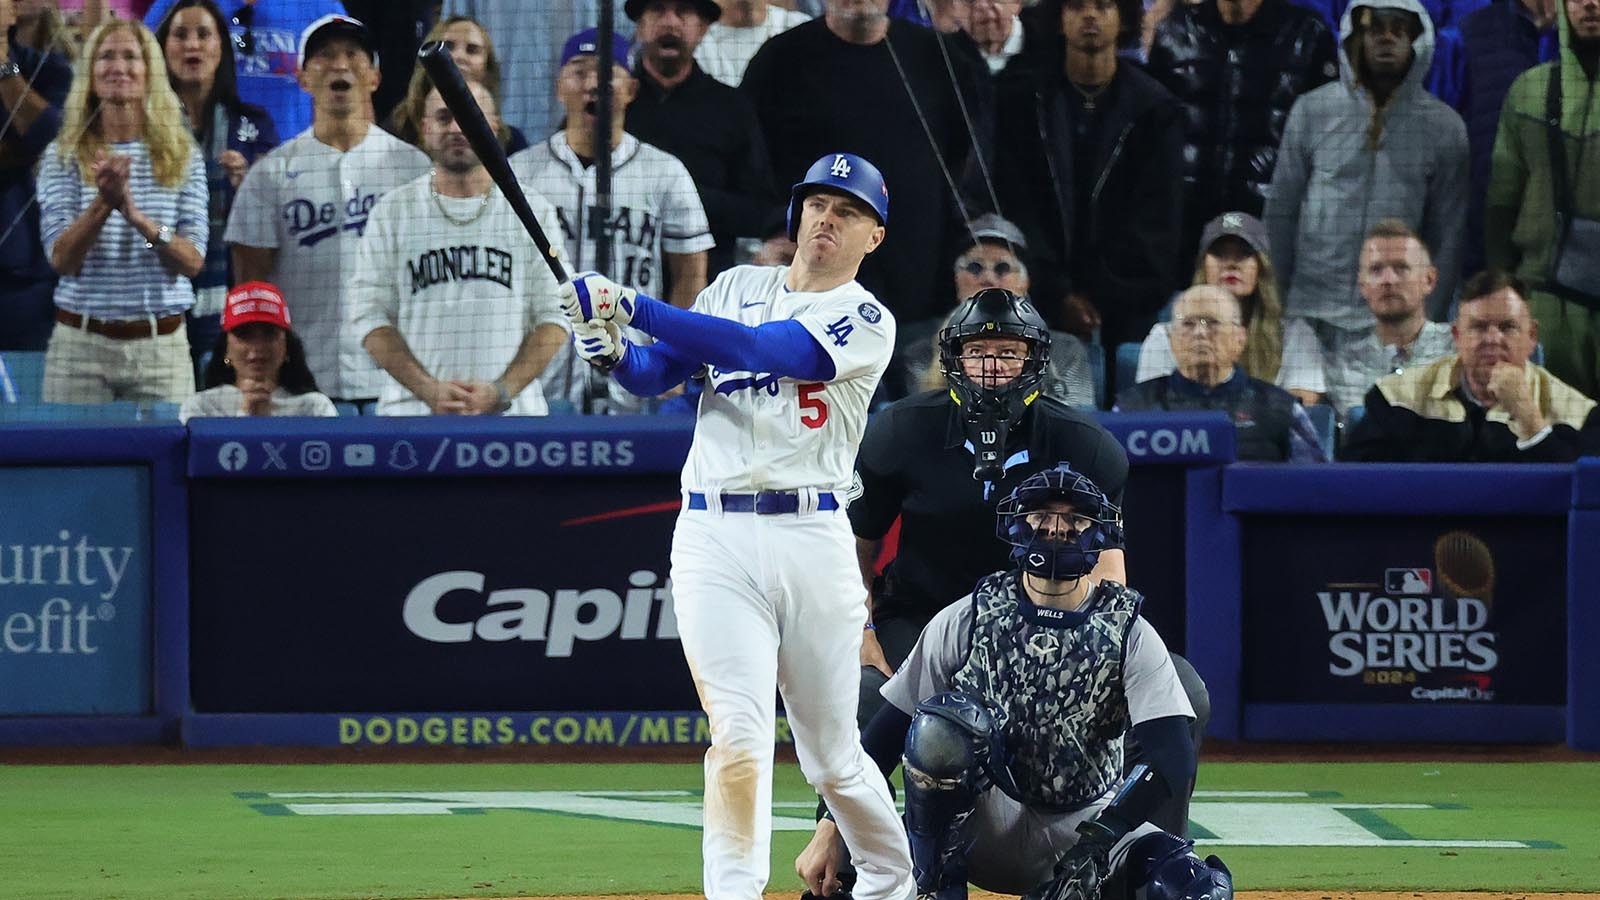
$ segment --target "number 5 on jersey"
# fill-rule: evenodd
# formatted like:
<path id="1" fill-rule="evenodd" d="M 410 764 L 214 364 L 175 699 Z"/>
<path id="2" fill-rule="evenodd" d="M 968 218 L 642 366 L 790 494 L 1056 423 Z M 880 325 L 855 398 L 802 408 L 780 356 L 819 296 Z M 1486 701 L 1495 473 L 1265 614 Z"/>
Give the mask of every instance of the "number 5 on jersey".
<path id="1" fill-rule="evenodd" d="M 797 392 L 800 409 L 800 423 L 811 429 L 819 429 L 826 423 L 830 409 L 821 394 L 826 387 L 826 383 L 806 383 L 798 386 Z"/>

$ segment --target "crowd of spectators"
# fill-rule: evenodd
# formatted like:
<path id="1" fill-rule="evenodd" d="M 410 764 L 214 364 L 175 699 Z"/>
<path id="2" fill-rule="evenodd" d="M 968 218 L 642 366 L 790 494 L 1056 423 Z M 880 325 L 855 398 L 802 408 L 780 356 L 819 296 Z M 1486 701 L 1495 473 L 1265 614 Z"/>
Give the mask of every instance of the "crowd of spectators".
<path id="1" fill-rule="evenodd" d="M 592 269 L 681 307 L 730 266 L 788 262 L 787 188 L 822 153 L 856 151 L 884 171 L 891 200 L 888 241 L 865 261 L 859 280 L 896 315 L 899 347 L 879 400 L 941 387 L 934 336 L 965 297 L 994 286 L 1029 296 L 1051 329 L 1052 360 L 1041 391 L 1077 408 L 1218 408 L 1240 423 L 1242 456 L 1267 459 L 1356 458 L 1550 458 L 1579 453 L 1600 425 L 1600 161 L 1592 150 L 1600 68 L 1600 0 L 407 0 L 243 0 L 227 11 L 213 0 L 89 2 L 64 14 L 57 0 L 0 0 L 7 50 L 0 72 L 0 352 L 44 354 L 38 403 L 182 403 L 184 414 L 652 413 L 694 403 L 694 381 L 651 401 L 631 398 L 569 351 L 539 263 L 500 231 L 517 227 L 415 57 L 423 40 L 442 40 L 496 127 L 516 173 L 570 269 Z M 228 307 L 244 291 L 275 311 L 238 318 Z M 618 31 L 607 47 L 593 27 L 609 1 Z M 0 355 L 0 400 L 16 398 Z M 1436 418 L 1471 430 L 1441 438 Z M 1342 439 L 1311 426 L 1337 420 Z"/>

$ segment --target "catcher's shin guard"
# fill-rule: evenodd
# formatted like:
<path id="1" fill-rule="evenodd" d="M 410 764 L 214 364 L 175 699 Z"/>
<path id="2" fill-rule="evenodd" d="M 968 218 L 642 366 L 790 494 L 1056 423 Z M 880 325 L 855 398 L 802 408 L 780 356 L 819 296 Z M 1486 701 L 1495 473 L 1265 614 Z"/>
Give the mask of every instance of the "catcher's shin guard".
<path id="1" fill-rule="evenodd" d="M 973 814 L 978 798 L 990 786 L 984 770 L 992 739 L 992 721 L 982 705 L 958 693 L 938 695 L 919 705 L 907 736 L 903 763 L 907 828 L 918 895 L 943 900 L 963 900 L 967 896 L 966 859 L 973 842 Z"/>

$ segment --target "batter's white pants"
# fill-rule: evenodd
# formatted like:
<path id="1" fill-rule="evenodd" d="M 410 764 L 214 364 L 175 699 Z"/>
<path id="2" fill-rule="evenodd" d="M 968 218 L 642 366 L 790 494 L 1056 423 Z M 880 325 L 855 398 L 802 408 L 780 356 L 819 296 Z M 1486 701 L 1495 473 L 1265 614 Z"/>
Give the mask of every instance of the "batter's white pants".
<path id="1" fill-rule="evenodd" d="M 704 889 L 709 900 L 759 900 L 769 879 L 776 692 L 781 692 L 801 768 L 808 782 L 825 799 L 852 854 L 858 878 L 852 895 L 859 900 L 903 900 L 914 893 L 908 842 L 884 778 L 862 748 L 856 724 L 861 633 L 866 617 L 865 598 L 847 515 L 843 510 L 766 516 L 686 510 L 678 518 L 670 554 L 674 601 L 683 649 L 711 730 L 711 746 L 705 757 Z"/>

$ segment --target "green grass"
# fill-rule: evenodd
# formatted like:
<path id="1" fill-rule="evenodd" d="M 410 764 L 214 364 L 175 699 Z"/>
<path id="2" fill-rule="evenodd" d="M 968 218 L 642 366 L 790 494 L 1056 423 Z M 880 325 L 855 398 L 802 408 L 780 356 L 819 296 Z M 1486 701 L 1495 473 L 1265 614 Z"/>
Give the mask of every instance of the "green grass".
<path id="1" fill-rule="evenodd" d="M 594 810 L 462 809 L 451 815 L 290 815 L 289 804 L 354 802 L 260 796 L 284 792 L 619 791 L 698 791 L 699 765 L 398 765 L 262 766 L 257 765 L 0 767 L 0 897 L 9 898 L 354 898 L 495 897 L 584 893 L 696 893 L 700 868 L 698 828 L 605 818 Z M 1533 848 L 1211 846 L 1231 865 L 1240 889 L 1600 891 L 1600 765 L 1581 763 L 1509 764 L 1217 764 L 1202 765 L 1200 791 L 1310 791 L 1310 798 L 1254 800 L 1241 815 L 1217 815 L 1219 800 L 1197 799 L 1196 825 L 1230 834 L 1265 826 L 1276 839 L 1317 821 L 1373 839 L 1531 841 Z M 792 859 L 808 834 L 787 830 L 774 835 L 773 890 L 790 891 Z M 631 814 L 681 811 L 695 796 L 629 797 Z M 795 766 L 777 771 L 777 799 L 803 805 L 809 793 Z M 1373 803 L 1426 804 L 1422 809 L 1332 809 Z M 804 808 L 783 807 L 779 813 L 805 818 Z"/>

